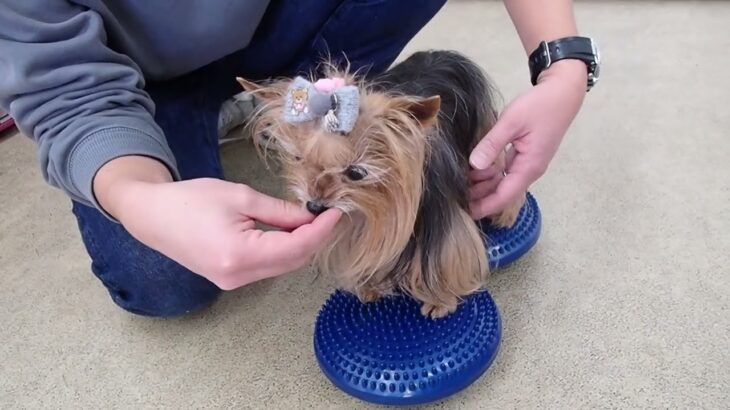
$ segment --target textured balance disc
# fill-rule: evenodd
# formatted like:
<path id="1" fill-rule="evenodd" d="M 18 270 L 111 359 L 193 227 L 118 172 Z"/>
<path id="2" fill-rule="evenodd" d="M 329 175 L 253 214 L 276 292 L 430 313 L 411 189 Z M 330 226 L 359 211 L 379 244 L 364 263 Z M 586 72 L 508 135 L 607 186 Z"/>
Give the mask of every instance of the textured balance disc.
<path id="1" fill-rule="evenodd" d="M 315 325 L 314 344 L 315 354 L 322 370 L 332 383 L 345 392 L 367 402 L 388 405 L 417 405 L 441 400 L 466 388 L 485 372 L 496 356 L 501 339 L 501 323 L 498 310 L 491 296 L 484 290 L 465 299 L 455 313 L 435 320 L 421 316 L 419 303 L 403 295 L 385 297 L 375 302 L 363 304 L 354 295 L 339 290 L 332 294 L 320 311 Z"/>
<path id="2" fill-rule="evenodd" d="M 498 228 L 491 225 L 488 219 L 480 220 L 479 224 L 486 238 L 490 268 L 495 269 L 506 266 L 520 258 L 532 248 L 539 238 L 541 230 L 541 213 L 537 202 L 532 194 L 528 193 L 525 203 L 519 213 L 516 223 L 510 228 Z"/>

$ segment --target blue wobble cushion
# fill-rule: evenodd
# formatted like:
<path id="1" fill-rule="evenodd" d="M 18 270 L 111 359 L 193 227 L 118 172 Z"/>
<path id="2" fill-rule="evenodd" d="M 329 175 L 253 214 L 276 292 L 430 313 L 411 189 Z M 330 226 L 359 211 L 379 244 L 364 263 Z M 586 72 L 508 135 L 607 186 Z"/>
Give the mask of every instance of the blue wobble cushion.
<path id="1" fill-rule="evenodd" d="M 368 402 L 387 405 L 419 405 L 443 399 L 464 389 L 480 377 L 488 368 L 497 354 L 501 338 L 501 322 L 498 310 L 489 293 L 482 291 L 467 297 L 453 314 L 434 320 L 421 315 L 419 302 L 404 295 L 388 296 L 371 303 L 362 304 L 355 295 L 338 290 L 330 296 L 317 317 L 314 338 L 314 350 L 321 369 L 331 382 L 346 393 Z"/>
<path id="2" fill-rule="evenodd" d="M 489 260 L 490 268 L 495 269 L 511 264 L 529 251 L 536 244 L 541 232 L 541 213 L 537 202 L 532 194 L 527 193 L 525 204 L 520 211 L 516 223 L 510 228 L 498 228 L 490 224 L 489 219 L 484 219 L 478 222 L 485 237 Z"/>

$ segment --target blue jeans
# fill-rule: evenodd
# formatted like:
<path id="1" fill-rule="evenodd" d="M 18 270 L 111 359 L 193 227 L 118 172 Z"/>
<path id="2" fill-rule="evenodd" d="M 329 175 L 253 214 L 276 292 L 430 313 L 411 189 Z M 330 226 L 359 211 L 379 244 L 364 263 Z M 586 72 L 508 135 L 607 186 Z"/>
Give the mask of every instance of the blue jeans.
<path id="1" fill-rule="evenodd" d="M 327 54 L 336 59 L 345 54 L 354 69 L 365 68 L 371 73 L 382 72 L 390 66 L 413 36 L 438 12 L 447 0 L 299 0 L 272 2 L 257 32 L 248 47 L 186 76 L 162 83 L 149 84 L 147 88 L 156 105 L 155 121 L 160 125 L 175 156 L 183 179 L 206 177 L 223 178 L 218 148 L 218 114 L 221 103 L 241 89 L 234 79 L 239 76 L 254 80 L 277 76 L 289 76 L 309 71 Z M 149 316 L 176 316 L 199 310 L 213 303 L 221 291 L 212 283 L 136 240 L 120 225 L 109 221 L 96 209 L 74 202 L 73 207 L 83 241 L 92 261 L 91 268 L 118 306 L 132 313 Z"/>

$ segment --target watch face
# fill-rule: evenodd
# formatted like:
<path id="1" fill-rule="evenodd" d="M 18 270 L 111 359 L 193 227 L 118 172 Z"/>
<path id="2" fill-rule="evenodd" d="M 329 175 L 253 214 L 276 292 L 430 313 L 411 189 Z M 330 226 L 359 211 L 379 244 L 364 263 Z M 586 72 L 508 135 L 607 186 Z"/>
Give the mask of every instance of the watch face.
<path id="1" fill-rule="evenodd" d="M 600 76 L 601 62 L 600 52 L 597 45 L 595 41 L 591 37 L 591 44 L 592 52 L 594 56 L 594 60 L 591 66 L 592 70 L 589 73 L 589 89 L 595 85 L 598 81 Z"/>
<path id="2" fill-rule="evenodd" d="M 591 39 L 591 45 L 592 51 L 595 57 L 595 59 L 596 65 L 600 65 L 600 52 L 596 42 L 594 41 L 596 40 Z"/>

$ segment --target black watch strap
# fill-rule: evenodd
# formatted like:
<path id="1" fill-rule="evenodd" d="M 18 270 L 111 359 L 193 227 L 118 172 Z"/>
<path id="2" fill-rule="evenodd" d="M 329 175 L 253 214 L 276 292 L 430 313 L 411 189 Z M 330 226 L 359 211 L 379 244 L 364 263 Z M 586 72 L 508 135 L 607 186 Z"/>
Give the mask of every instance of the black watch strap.
<path id="1" fill-rule="evenodd" d="M 598 53 L 594 41 L 588 37 L 568 37 L 549 42 L 543 41 L 538 48 L 531 53 L 528 59 L 528 63 L 530 71 L 532 84 L 535 85 L 541 72 L 550 67 L 554 62 L 565 59 L 577 59 L 582 61 L 586 64 L 589 76 L 588 85 L 588 90 L 592 87 L 598 79 L 599 61 Z"/>

